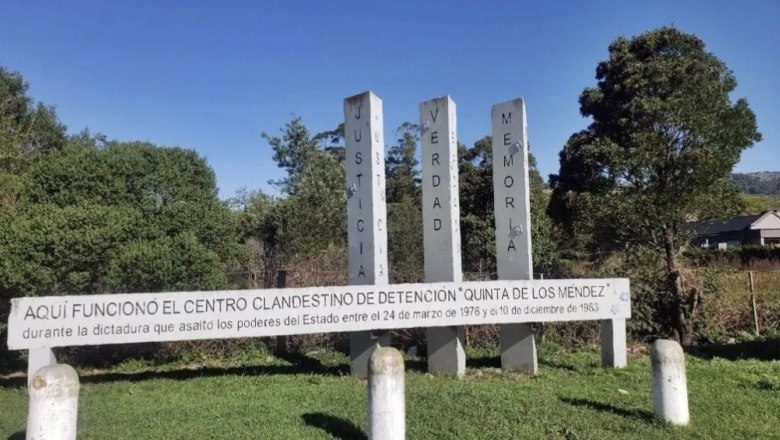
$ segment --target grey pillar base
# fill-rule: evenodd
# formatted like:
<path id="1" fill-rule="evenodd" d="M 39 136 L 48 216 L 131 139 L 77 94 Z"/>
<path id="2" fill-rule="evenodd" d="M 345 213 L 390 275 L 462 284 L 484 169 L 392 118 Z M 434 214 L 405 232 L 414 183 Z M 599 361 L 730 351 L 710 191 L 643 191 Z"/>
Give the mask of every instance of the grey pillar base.
<path id="1" fill-rule="evenodd" d="M 522 323 L 520 324 L 504 324 L 500 326 L 501 350 L 501 366 L 503 370 L 513 370 L 536 375 L 538 371 L 538 365 L 536 345 L 532 325 L 528 323 Z"/>
<path id="2" fill-rule="evenodd" d="M 37 349 L 32 349 L 28 351 L 28 364 L 27 377 L 28 387 L 29 387 L 34 376 L 37 371 L 44 366 L 53 365 L 57 363 L 56 358 L 53 352 L 50 348 L 39 348 Z"/>
<path id="3" fill-rule="evenodd" d="M 466 367 L 465 344 L 465 327 L 461 326 L 450 326 L 446 327 L 433 327 L 427 329 L 427 352 L 428 372 L 433 374 L 440 373 L 457 377 L 462 376 L 465 372 Z"/>
<path id="4" fill-rule="evenodd" d="M 613 319 L 611 320 L 601 320 L 600 325 L 601 355 L 602 361 L 602 366 L 606 368 L 623 368 L 627 366 L 626 328 L 626 319 Z"/>
<path id="5" fill-rule="evenodd" d="M 378 346 L 390 346 L 390 332 L 385 330 L 379 331 L 370 331 L 352 332 L 349 334 L 350 352 L 350 360 L 351 374 L 361 378 L 367 378 L 369 361 L 371 355 Z"/>

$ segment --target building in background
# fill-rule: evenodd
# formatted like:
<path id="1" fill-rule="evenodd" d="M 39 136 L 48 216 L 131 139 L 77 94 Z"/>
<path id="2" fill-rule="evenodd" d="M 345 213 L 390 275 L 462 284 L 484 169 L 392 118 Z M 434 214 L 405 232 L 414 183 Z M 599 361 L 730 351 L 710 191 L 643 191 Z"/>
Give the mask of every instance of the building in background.
<path id="1" fill-rule="evenodd" d="M 729 219 L 708 221 L 692 223 L 694 234 L 693 245 L 697 247 L 725 249 L 729 247 L 755 245 L 780 246 L 780 212 L 773 210 L 757 215 L 736 217 Z"/>

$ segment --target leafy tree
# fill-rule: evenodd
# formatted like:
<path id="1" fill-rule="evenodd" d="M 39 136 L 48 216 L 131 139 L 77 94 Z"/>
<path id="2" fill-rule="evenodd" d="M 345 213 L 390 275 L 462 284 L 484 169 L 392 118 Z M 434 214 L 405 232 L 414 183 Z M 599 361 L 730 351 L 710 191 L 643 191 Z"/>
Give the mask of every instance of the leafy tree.
<path id="1" fill-rule="evenodd" d="M 308 129 L 298 117 L 285 125 L 283 137 L 271 137 L 264 133 L 264 137 L 275 151 L 274 158 L 280 168 L 286 169 L 286 176 L 273 183 L 279 186 L 283 197 L 273 197 L 261 192 L 239 194 L 230 204 L 239 211 L 238 220 L 242 234 L 252 250 L 252 257 L 246 270 L 252 278 L 249 284 L 271 287 L 275 280 L 276 272 L 286 264 L 300 258 L 312 257 L 333 246 L 346 247 L 346 222 L 344 149 L 341 144 L 344 137 L 344 128 L 342 123 L 334 129 L 311 135 Z"/>
<path id="2" fill-rule="evenodd" d="M 287 172 L 287 176 L 278 180 L 271 180 L 268 182 L 279 187 L 283 193 L 292 194 L 297 191 L 303 169 L 309 156 L 320 151 L 318 147 L 318 140 L 312 138 L 309 131 L 303 123 L 300 117 L 296 117 L 286 124 L 281 137 L 272 137 L 265 132 L 261 133 L 262 138 L 266 140 L 274 152 L 273 159 L 277 162 L 278 166 Z"/>
<path id="3" fill-rule="evenodd" d="M 495 246 L 495 222 L 492 161 L 492 136 L 487 136 L 476 141 L 472 149 L 459 145 L 459 173 L 461 216 L 461 235 L 464 271 L 471 272 L 492 272 L 496 271 Z M 531 214 L 532 257 L 536 271 L 546 271 L 554 261 L 555 255 L 551 232 L 551 223 L 545 212 L 547 204 L 543 180 L 536 167 L 536 160 L 529 151 L 529 175 Z"/>
<path id="4" fill-rule="evenodd" d="M 44 294 L 85 294 L 124 291 L 160 291 L 184 289 L 210 289 L 228 287 L 227 272 L 246 255 L 240 243 L 237 226 L 227 206 L 218 200 L 213 172 L 195 152 L 174 148 L 162 148 L 143 143 L 109 143 L 98 150 L 86 136 L 79 136 L 75 143 L 36 162 L 26 174 L 26 186 L 19 203 L 1 211 L 3 217 L 0 223 L 0 266 L 5 268 L 0 278 L 0 294 L 4 298 Z"/>
<path id="5" fill-rule="evenodd" d="M 319 143 L 321 149 L 329 154 L 341 164 L 345 163 L 346 155 L 345 148 L 342 144 L 345 137 L 345 125 L 343 121 L 334 130 L 327 130 L 314 136 L 313 140 Z"/>
<path id="6" fill-rule="evenodd" d="M 421 203 L 420 175 L 419 162 L 416 158 L 417 146 L 419 139 L 419 125 L 407 122 L 398 127 L 397 132 L 400 136 L 396 144 L 389 148 L 385 162 L 386 186 L 386 200 L 389 205 L 399 203 L 406 197 Z"/>
<path id="7" fill-rule="evenodd" d="M 688 222 L 722 217 L 737 209 L 737 190 L 730 182 L 730 175 L 742 152 L 761 139 L 755 116 L 743 98 L 732 103 L 729 95 L 736 87 L 736 78 L 722 61 L 706 50 L 703 40 L 672 27 L 665 27 L 644 33 L 631 39 L 619 37 L 609 45 L 609 59 L 599 63 L 596 71 L 597 85 L 584 90 L 579 98 L 581 114 L 594 120 L 585 132 L 574 136 L 563 149 L 559 176 L 553 176 L 555 217 L 560 224 L 566 216 L 575 217 L 564 208 L 570 200 L 582 195 L 586 202 L 579 205 L 592 232 L 594 247 L 612 251 L 635 247 L 647 247 L 657 252 L 664 264 L 659 294 L 669 296 L 663 318 L 683 342 L 689 342 L 689 322 L 701 298 L 698 290 L 685 288 L 681 273 L 680 254 L 688 243 Z"/>
<path id="8" fill-rule="evenodd" d="M 309 254 L 319 252 L 332 245 L 339 246 L 346 246 L 347 233 L 346 229 L 345 176 L 345 168 L 327 153 L 321 152 L 313 156 L 302 170 L 299 191 L 285 200 L 281 206 L 284 219 L 284 231 L 288 241 L 288 251 L 291 256 Z"/>
<path id="9" fill-rule="evenodd" d="M 66 142 L 65 127 L 59 122 L 54 108 L 41 103 L 37 103 L 28 95 L 29 85 L 18 72 L 11 72 L 0 65 L 0 206 L 7 206 L 15 202 L 23 185 L 23 174 L 42 155 L 63 148 Z"/>
<path id="10" fill-rule="evenodd" d="M 135 142 L 126 143 L 108 142 L 103 149 L 91 149 L 80 144 L 52 155 L 32 168 L 29 174 L 30 181 L 26 193 L 28 204 L 53 204 L 60 207 L 77 206 L 86 203 L 95 203 L 104 206 L 131 206 L 143 215 L 137 227 L 147 237 L 173 236 L 191 230 L 205 246 L 218 254 L 224 263 L 239 256 L 238 229 L 227 207 L 219 200 L 214 172 L 196 152 L 179 148 L 162 148 L 149 143 Z"/>

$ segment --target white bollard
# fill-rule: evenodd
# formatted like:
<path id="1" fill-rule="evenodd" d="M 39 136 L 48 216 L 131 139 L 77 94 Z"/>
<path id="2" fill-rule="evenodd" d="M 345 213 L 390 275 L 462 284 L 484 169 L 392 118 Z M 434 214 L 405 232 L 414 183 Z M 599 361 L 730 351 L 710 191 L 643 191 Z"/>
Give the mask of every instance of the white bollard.
<path id="1" fill-rule="evenodd" d="M 654 409 L 655 416 L 663 421 L 678 425 L 687 425 L 689 421 L 688 399 L 684 352 L 679 344 L 674 340 L 659 339 L 652 344 L 650 356 L 651 360 L 652 385 Z"/>
<path id="2" fill-rule="evenodd" d="M 368 373 L 369 401 L 369 411 L 368 436 L 369 440 L 405 440 L 405 382 L 404 361 L 399 351 L 391 347 L 377 347 L 370 357 Z"/>
<path id="3" fill-rule="evenodd" d="M 36 372 L 29 388 L 29 403 L 26 436 L 26 440 L 75 440 L 77 431 L 78 400 L 79 394 L 79 379 L 75 370 L 67 364 L 55 364 L 43 367 Z"/>

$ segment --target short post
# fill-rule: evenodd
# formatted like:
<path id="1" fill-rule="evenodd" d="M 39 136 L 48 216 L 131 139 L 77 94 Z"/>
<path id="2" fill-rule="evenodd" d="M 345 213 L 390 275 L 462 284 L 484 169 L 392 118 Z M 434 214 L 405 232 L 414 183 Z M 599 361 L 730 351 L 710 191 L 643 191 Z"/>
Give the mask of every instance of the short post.
<path id="1" fill-rule="evenodd" d="M 627 366 L 626 320 L 622 318 L 616 319 L 602 320 L 600 324 L 600 332 L 601 352 L 602 366 L 605 368 L 623 368 Z"/>
<path id="2" fill-rule="evenodd" d="M 67 364 L 56 364 L 43 367 L 36 372 L 29 388 L 29 403 L 26 436 L 27 440 L 36 440 L 40 439 L 53 440 L 76 440 L 79 388 L 79 379 L 75 370 Z"/>
<path id="3" fill-rule="evenodd" d="M 276 355 L 286 355 L 288 351 L 288 339 L 286 335 L 281 335 L 276 337 L 276 344 L 275 349 Z M 287 271 L 283 270 L 279 270 L 277 275 L 277 279 L 276 288 L 281 289 L 286 287 Z"/>
<path id="4" fill-rule="evenodd" d="M 651 360 L 651 368 L 654 411 L 656 417 L 663 421 L 678 425 L 687 425 L 689 421 L 689 415 L 684 353 L 679 343 L 673 340 L 659 339 L 652 344 L 650 356 Z"/>
<path id="5" fill-rule="evenodd" d="M 754 272 L 749 270 L 749 283 L 751 303 L 751 307 L 753 315 L 754 327 L 754 331 L 756 336 L 760 336 L 760 332 L 758 316 L 755 294 L 755 285 Z"/>
<path id="6" fill-rule="evenodd" d="M 368 371 L 369 403 L 368 440 L 405 440 L 405 375 L 403 358 L 399 351 L 391 347 L 377 347 L 370 357 Z"/>

